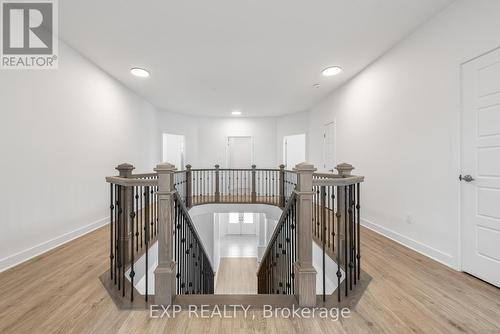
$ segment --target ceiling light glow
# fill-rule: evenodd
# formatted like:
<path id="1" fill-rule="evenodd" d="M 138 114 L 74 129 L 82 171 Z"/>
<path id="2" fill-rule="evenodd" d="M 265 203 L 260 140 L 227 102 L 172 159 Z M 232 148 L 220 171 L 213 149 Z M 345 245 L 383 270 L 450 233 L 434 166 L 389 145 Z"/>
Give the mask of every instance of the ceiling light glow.
<path id="1" fill-rule="evenodd" d="M 147 70 L 140 68 L 133 68 L 131 69 L 130 70 L 131 74 L 138 77 L 145 78 L 150 76 L 150 74 Z"/>
<path id="2" fill-rule="evenodd" d="M 322 75 L 326 77 L 333 76 L 339 74 L 341 71 L 342 73 L 342 68 L 341 68 L 337 66 L 332 66 L 334 67 L 329 67 L 325 69 L 322 71 Z"/>
<path id="3" fill-rule="evenodd" d="M 232 111 L 232 113 L 230 113 L 234 116 L 238 116 L 241 115 L 241 111 Z"/>

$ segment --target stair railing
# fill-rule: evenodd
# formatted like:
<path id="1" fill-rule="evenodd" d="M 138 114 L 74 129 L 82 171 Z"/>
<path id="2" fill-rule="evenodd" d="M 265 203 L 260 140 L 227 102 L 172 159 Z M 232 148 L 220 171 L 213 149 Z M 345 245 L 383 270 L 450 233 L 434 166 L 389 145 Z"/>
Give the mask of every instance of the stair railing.
<path id="1" fill-rule="evenodd" d="M 214 294 L 214 271 L 209 257 L 206 251 L 193 223 L 183 200 L 178 192 L 174 192 L 174 212 L 173 216 L 174 222 L 174 257 L 176 265 L 176 294 Z"/>
<path id="2" fill-rule="evenodd" d="M 337 300 L 341 302 L 341 280 L 344 279 L 344 293 L 346 297 L 356 286 L 361 274 L 360 223 L 360 184 L 364 181 L 364 177 L 350 174 L 354 167 L 344 163 L 335 167 L 339 174 L 327 173 L 313 173 L 312 225 L 313 238 L 322 248 L 322 297 L 324 302 L 326 298 L 325 290 L 326 274 L 325 256 L 327 255 L 335 261 L 337 265 L 336 271 L 337 283 Z"/>
<path id="3" fill-rule="evenodd" d="M 110 278 L 117 290 L 121 292 L 122 297 L 126 296 L 127 291 L 132 303 L 134 299 L 134 277 L 138 268 L 134 268 L 134 261 L 145 253 L 146 293 L 144 297 L 148 301 L 147 287 L 149 262 L 148 257 L 148 249 L 156 241 L 158 230 L 158 207 L 157 194 L 158 182 L 156 173 L 142 174 L 132 174 L 134 167 L 129 164 L 122 164 L 115 168 L 119 171 L 119 176 L 106 177 L 106 181 L 110 184 L 110 241 L 109 254 L 110 266 L 109 270 Z"/>
<path id="4" fill-rule="evenodd" d="M 296 195 L 292 193 L 287 203 L 279 220 L 260 263 L 257 273 L 258 289 L 258 294 L 295 294 L 294 264 L 297 260 L 297 218 Z"/>
<path id="5" fill-rule="evenodd" d="M 134 167 L 129 164 L 118 165 L 119 176 L 107 177 L 110 188 L 110 279 L 124 297 L 129 289 L 130 300 L 134 301 L 134 260 L 144 253 L 146 258 L 146 289 L 145 300 L 148 301 L 148 249 L 154 242 L 158 242 L 158 266 L 155 271 L 155 303 L 171 305 L 175 294 L 214 293 L 214 275 L 210 259 L 189 216 L 188 209 L 195 205 L 214 203 L 262 203 L 280 206 L 284 210 L 259 267 L 258 278 L 258 293 L 296 294 L 301 306 L 314 306 L 316 302 L 316 271 L 312 264 L 312 245 L 313 239 L 323 247 L 323 298 L 325 298 L 325 253 L 337 262 L 337 276 L 339 287 L 342 277 L 345 283 L 345 295 L 355 287 L 360 278 L 360 184 L 365 178 L 351 174 L 353 167 L 347 164 L 341 164 L 336 167 L 338 174 L 328 173 L 315 173 L 315 166 L 305 163 L 298 164 L 293 171 L 285 170 L 282 164 L 279 169 L 257 169 L 255 165 L 248 169 L 222 169 L 217 165 L 212 169 L 194 169 L 188 165 L 185 170 L 177 171 L 173 165 L 166 163 L 157 165 L 155 173 L 141 174 L 132 174 Z M 340 287 L 337 291 L 339 302 L 341 297 Z"/>

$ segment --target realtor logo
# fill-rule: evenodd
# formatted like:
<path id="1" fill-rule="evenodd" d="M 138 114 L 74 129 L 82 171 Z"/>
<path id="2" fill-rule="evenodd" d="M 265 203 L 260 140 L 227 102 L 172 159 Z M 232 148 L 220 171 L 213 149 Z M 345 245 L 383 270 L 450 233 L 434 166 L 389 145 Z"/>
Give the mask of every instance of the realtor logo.
<path id="1" fill-rule="evenodd" d="M 57 36 L 57 17 L 56 4 L 55 0 L 25 1 L 0 0 L 1 4 L 1 16 L 2 20 L 1 29 L 1 69 L 44 69 L 57 68 L 57 47 L 58 43 Z"/>

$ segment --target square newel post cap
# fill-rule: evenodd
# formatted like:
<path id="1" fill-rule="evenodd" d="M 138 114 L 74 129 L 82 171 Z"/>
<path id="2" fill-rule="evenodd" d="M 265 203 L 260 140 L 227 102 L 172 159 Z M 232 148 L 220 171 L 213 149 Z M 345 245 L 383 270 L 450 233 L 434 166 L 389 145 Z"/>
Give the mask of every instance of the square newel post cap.
<path id="1" fill-rule="evenodd" d="M 159 164 L 154 169 L 154 171 L 160 174 L 163 173 L 172 173 L 177 170 L 176 169 L 175 165 L 174 165 L 167 162 Z"/>
<path id="2" fill-rule="evenodd" d="M 339 164 L 334 168 L 338 171 L 339 175 L 346 176 L 352 175 L 351 174 L 352 170 L 355 169 L 351 164 L 346 163 L 343 163 Z"/>
<path id="3" fill-rule="evenodd" d="M 293 168 L 293 170 L 299 172 L 297 173 L 304 172 L 310 172 L 312 173 L 317 170 L 314 166 L 313 164 L 307 162 L 303 162 L 298 164 Z"/>
<path id="4" fill-rule="evenodd" d="M 119 176 L 122 177 L 127 177 L 132 175 L 132 171 L 136 168 L 131 164 L 127 163 L 123 163 L 119 165 L 118 165 L 115 169 L 119 171 Z"/>

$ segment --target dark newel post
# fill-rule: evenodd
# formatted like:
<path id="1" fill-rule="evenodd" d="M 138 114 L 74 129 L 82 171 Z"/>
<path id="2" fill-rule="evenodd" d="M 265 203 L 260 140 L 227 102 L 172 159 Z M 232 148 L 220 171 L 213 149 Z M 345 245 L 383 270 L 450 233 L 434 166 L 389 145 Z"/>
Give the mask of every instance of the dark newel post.
<path id="1" fill-rule="evenodd" d="M 279 203 L 280 207 L 284 208 L 285 206 L 285 170 L 284 172 L 285 165 L 281 164 L 279 167 Z"/>
<path id="2" fill-rule="evenodd" d="M 217 163 L 215 166 L 215 202 L 218 203 L 220 202 L 220 186 L 219 169 L 220 167 Z"/>
<path id="3" fill-rule="evenodd" d="M 256 165 L 252 165 L 252 184 L 251 195 L 251 199 L 252 203 L 255 203 L 256 201 Z"/>
<path id="4" fill-rule="evenodd" d="M 175 166 L 168 163 L 161 163 L 155 169 L 158 176 L 158 209 L 159 213 L 158 222 L 158 265 L 155 271 L 155 303 L 161 305 L 171 305 L 175 292 L 175 274 L 176 276 L 175 263 L 173 257 L 173 212 L 174 208 L 173 197 L 175 191 L 173 183 L 173 174 L 175 170 Z"/>
<path id="5" fill-rule="evenodd" d="M 187 166 L 186 164 L 186 204 L 187 208 L 191 208 L 192 206 L 192 172 L 191 170 L 192 166 L 188 164 Z"/>
<path id="6" fill-rule="evenodd" d="M 121 201 L 118 206 L 122 209 L 121 220 L 118 222 L 121 226 L 120 244 L 122 252 L 123 265 L 128 264 L 130 260 L 130 243 L 132 233 L 131 226 L 131 219 L 130 214 L 134 208 L 131 206 L 133 193 L 133 188 L 128 186 L 121 187 L 121 193 L 120 195 Z M 132 164 L 124 163 L 116 167 L 119 172 L 119 177 L 126 178 L 131 178 L 132 172 L 135 168 Z"/>

